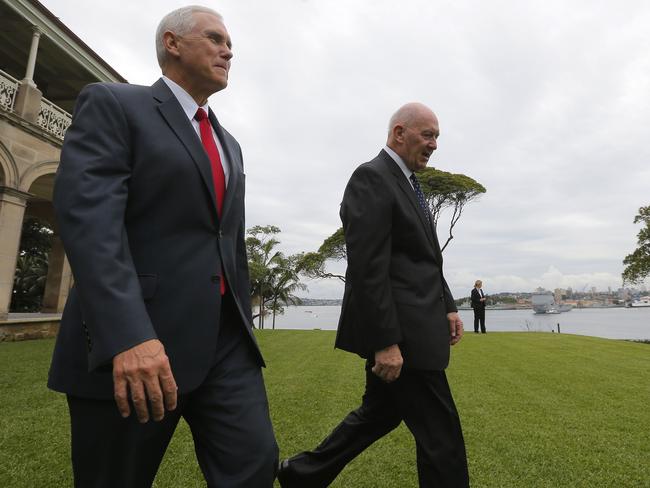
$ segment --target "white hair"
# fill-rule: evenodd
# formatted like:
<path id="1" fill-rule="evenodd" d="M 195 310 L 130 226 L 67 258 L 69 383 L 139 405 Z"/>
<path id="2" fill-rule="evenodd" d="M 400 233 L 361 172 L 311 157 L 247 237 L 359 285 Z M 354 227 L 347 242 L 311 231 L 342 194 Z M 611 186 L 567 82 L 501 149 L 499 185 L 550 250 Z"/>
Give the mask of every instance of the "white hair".
<path id="1" fill-rule="evenodd" d="M 196 5 L 192 5 L 177 9 L 167 14 L 160 22 L 156 31 L 155 39 L 156 51 L 158 62 L 161 68 L 163 68 L 167 58 L 167 52 L 163 43 L 163 37 L 166 31 L 171 31 L 178 35 L 185 35 L 192 31 L 196 24 L 195 13 L 205 13 L 213 15 L 223 22 L 223 17 L 217 12 L 210 8 Z"/>

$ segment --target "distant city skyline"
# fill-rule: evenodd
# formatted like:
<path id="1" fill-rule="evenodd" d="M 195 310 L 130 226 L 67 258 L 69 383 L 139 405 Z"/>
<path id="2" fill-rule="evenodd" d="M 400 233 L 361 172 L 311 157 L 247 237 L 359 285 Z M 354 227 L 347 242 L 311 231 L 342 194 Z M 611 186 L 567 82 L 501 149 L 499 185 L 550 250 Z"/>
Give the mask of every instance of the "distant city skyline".
<path id="1" fill-rule="evenodd" d="M 530 291 L 501 291 L 490 294 L 486 294 L 486 296 L 524 296 L 539 293 L 550 293 L 555 295 L 561 293 L 584 295 L 600 295 L 607 294 L 611 296 L 617 296 L 622 299 L 632 298 L 631 297 L 648 293 L 648 287 L 643 285 L 639 286 L 624 287 L 614 290 L 610 288 L 607 290 L 592 289 L 588 291 L 573 290 L 572 288 L 556 288 L 552 289 L 540 288 Z M 298 297 L 311 303 L 322 302 L 321 304 L 328 304 L 324 302 L 339 301 L 342 299 L 335 297 L 312 297 L 307 294 L 299 294 Z M 469 291 L 466 295 L 459 295 L 454 298 L 457 300 L 470 299 Z"/>

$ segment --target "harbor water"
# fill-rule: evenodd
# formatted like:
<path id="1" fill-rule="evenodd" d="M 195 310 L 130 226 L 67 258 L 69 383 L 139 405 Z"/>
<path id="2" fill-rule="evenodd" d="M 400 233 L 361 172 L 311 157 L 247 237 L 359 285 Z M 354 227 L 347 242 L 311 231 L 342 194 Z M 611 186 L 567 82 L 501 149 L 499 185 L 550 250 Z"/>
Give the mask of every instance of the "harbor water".
<path id="1" fill-rule="evenodd" d="M 488 333 L 505 331 L 514 332 L 536 331 L 541 332 L 557 332 L 559 323 L 561 333 L 575 334 L 615 339 L 650 340 L 650 308 L 583 308 L 559 314 L 534 314 L 532 310 L 486 310 L 486 326 Z M 285 314 L 276 316 L 276 329 L 313 329 L 336 330 L 341 306 L 290 306 L 285 308 Z M 466 333 L 473 332 L 473 310 L 461 310 L 460 314 L 464 324 Z M 272 318 L 267 317 L 264 328 L 271 328 Z"/>

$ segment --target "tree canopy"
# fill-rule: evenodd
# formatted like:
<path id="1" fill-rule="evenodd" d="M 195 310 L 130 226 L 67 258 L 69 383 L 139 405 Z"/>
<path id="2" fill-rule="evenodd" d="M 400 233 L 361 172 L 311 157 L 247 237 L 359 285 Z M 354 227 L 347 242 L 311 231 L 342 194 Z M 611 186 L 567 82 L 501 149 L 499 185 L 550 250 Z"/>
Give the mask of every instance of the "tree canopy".
<path id="1" fill-rule="evenodd" d="M 441 249 L 444 250 L 453 238 L 453 229 L 460 218 L 465 207 L 468 203 L 475 200 L 487 191 L 485 187 L 470 177 L 463 174 L 455 174 L 429 167 L 416 174 L 437 228 L 439 217 L 443 210 L 448 209 L 452 210 L 449 229 L 449 235 Z"/>
<path id="2" fill-rule="evenodd" d="M 426 200 L 431 211 L 434 223 L 437 227 L 438 220 L 442 211 L 448 208 L 453 209 L 449 230 L 449 236 L 442 247 L 443 251 L 453 237 L 452 230 L 460 218 L 466 205 L 487 191 L 484 186 L 464 174 L 454 174 L 432 168 L 427 168 L 417 174 Z M 327 262 L 347 259 L 343 228 L 341 227 L 325 239 L 317 251 L 302 254 L 298 262 L 298 269 L 301 274 L 311 279 L 336 278 L 345 282 L 345 276 L 327 271 Z"/>
<path id="3" fill-rule="evenodd" d="M 343 229 L 342 226 L 326 239 L 316 252 L 303 253 L 298 261 L 298 271 L 305 276 L 313 279 L 336 278 L 345 283 L 345 277 L 337 274 L 331 273 L 326 270 L 326 264 L 328 260 L 338 261 L 347 258 Z"/>
<path id="4" fill-rule="evenodd" d="M 624 283 L 637 284 L 645 280 L 650 274 L 650 206 L 639 208 L 639 213 L 634 217 L 634 224 L 640 223 L 644 224 L 638 234 L 637 249 L 625 257 L 623 262 L 626 266 L 622 274 Z"/>

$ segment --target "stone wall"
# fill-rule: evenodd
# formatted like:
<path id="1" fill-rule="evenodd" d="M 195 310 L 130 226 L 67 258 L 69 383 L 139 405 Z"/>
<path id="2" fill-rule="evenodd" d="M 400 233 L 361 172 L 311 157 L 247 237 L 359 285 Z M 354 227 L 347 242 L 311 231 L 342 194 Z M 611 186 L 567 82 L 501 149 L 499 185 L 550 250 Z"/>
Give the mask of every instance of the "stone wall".
<path id="1" fill-rule="evenodd" d="M 0 323 L 0 342 L 9 342 L 56 337 L 59 329 L 60 317 L 55 317 L 32 319 L 10 319 Z"/>

